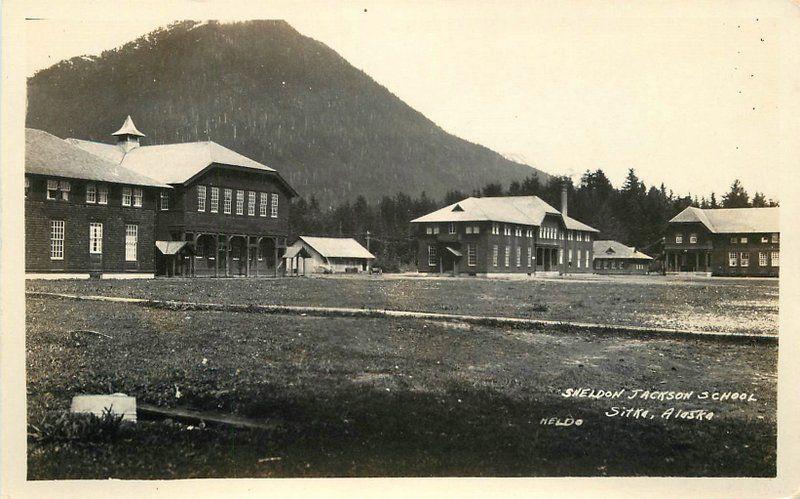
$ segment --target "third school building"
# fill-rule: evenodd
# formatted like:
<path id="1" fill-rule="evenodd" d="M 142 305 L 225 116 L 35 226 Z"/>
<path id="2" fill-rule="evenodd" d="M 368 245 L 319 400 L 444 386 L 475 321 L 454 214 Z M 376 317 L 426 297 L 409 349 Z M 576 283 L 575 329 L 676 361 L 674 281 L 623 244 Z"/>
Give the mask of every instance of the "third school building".
<path id="1" fill-rule="evenodd" d="M 566 193 L 562 193 L 562 211 L 557 210 L 536 196 L 470 197 L 418 218 L 412 221 L 418 243 L 418 270 L 425 273 L 480 275 L 555 273 L 592 273 L 592 242 L 597 230 L 566 215 Z"/>
<path id="2" fill-rule="evenodd" d="M 706 209 L 688 207 L 669 221 L 664 243 L 666 272 L 679 272 L 702 273 L 718 276 L 756 276 L 777 277 L 779 273 L 779 251 L 780 243 L 779 212 L 777 207 L 753 208 Z"/>

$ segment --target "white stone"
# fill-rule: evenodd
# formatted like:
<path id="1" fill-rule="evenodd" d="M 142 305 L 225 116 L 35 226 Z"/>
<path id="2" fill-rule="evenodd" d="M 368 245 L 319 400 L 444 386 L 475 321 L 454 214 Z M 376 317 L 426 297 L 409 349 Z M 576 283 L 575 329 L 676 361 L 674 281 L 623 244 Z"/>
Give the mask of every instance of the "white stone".
<path id="1" fill-rule="evenodd" d="M 79 395 L 73 397 L 70 410 L 73 413 L 90 413 L 102 417 L 105 410 L 111 410 L 114 414 L 123 416 L 123 420 L 132 422 L 136 422 L 137 417 L 136 398 L 117 393 L 110 395 Z"/>

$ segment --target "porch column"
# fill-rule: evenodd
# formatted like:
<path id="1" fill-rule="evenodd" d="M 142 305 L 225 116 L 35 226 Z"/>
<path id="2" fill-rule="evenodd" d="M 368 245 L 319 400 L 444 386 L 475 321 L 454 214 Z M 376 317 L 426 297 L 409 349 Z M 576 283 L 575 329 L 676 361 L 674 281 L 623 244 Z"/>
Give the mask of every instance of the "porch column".
<path id="1" fill-rule="evenodd" d="M 225 273 L 225 277 L 230 277 L 230 270 L 231 250 L 231 246 L 232 236 L 225 236 L 226 242 L 225 252 L 226 256 Z"/>
<path id="2" fill-rule="evenodd" d="M 246 266 L 245 264 L 246 277 L 250 277 L 250 237 L 248 234 L 246 237 L 245 235 L 246 247 Z"/>
<path id="3" fill-rule="evenodd" d="M 274 277 L 278 278 L 278 238 L 274 236 Z"/>
<path id="4" fill-rule="evenodd" d="M 705 271 L 708 272 L 709 272 L 710 268 L 710 251 L 706 251 L 705 256 Z"/>
<path id="5" fill-rule="evenodd" d="M 220 236 L 221 235 L 217 234 L 214 236 L 215 244 L 215 261 L 214 276 L 217 277 L 219 276 L 219 260 L 220 256 L 219 247 Z"/>
<path id="6" fill-rule="evenodd" d="M 695 254 L 696 258 L 695 271 L 699 271 L 699 265 L 700 261 L 699 256 L 700 252 L 696 250 Z"/>
<path id="7" fill-rule="evenodd" d="M 671 255 L 670 254 L 668 251 L 665 251 L 664 266 L 664 271 L 665 273 L 669 271 L 669 260 Z"/>

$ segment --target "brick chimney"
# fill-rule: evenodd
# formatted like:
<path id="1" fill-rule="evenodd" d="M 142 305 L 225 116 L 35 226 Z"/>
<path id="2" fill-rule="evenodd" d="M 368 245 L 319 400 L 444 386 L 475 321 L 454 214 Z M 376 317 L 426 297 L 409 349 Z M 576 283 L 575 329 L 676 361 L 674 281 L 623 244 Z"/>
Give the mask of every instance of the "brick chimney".
<path id="1" fill-rule="evenodd" d="M 561 212 L 564 217 L 568 216 L 568 192 L 566 184 L 562 186 L 561 195 Z"/>

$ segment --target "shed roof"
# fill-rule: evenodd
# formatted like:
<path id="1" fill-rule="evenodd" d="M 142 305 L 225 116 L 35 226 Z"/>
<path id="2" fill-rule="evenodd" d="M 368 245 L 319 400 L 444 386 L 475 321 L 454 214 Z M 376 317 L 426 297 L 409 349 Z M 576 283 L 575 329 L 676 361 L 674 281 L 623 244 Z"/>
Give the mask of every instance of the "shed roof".
<path id="1" fill-rule="evenodd" d="M 688 207 L 671 219 L 669 223 L 700 223 L 713 233 L 744 233 L 779 232 L 779 208 L 775 207 L 759 208 L 730 208 L 702 209 L 694 207 Z"/>
<path id="2" fill-rule="evenodd" d="M 166 184 L 119 164 L 90 153 L 53 135 L 41 130 L 26 128 L 25 171 L 28 173 L 133 185 L 170 188 Z"/>
<path id="3" fill-rule="evenodd" d="M 545 216 L 549 214 L 561 216 L 560 212 L 537 196 L 506 196 L 502 197 L 470 197 L 410 221 L 414 223 L 488 221 L 540 226 Z M 599 232 L 597 230 L 570 217 L 563 217 L 567 229 Z"/>
<path id="4" fill-rule="evenodd" d="M 595 259 L 601 258 L 608 259 L 630 259 L 653 260 L 650 256 L 635 250 L 635 248 L 627 246 L 619 242 L 612 240 L 599 240 L 593 242 L 593 255 Z"/>
<path id="5" fill-rule="evenodd" d="M 212 141 L 143 146 L 135 147 L 126 153 L 123 149 L 116 145 L 75 139 L 66 139 L 71 143 L 87 151 L 111 161 L 115 161 L 128 168 L 170 184 L 181 184 L 189 181 L 213 164 L 233 166 L 275 174 L 286 188 L 294 195 L 298 194 L 274 169 L 258 162 Z"/>
<path id="6" fill-rule="evenodd" d="M 354 239 L 349 238 L 316 237 L 310 236 L 299 236 L 299 238 L 324 257 L 331 258 L 356 258 L 373 259 L 376 257 Z"/>
<path id="7" fill-rule="evenodd" d="M 158 240 L 155 244 L 157 249 L 164 255 L 172 255 L 176 254 L 184 247 L 188 244 L 188 241 L 164 241 Z"/>

